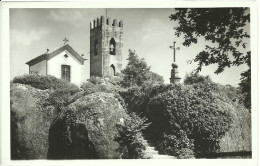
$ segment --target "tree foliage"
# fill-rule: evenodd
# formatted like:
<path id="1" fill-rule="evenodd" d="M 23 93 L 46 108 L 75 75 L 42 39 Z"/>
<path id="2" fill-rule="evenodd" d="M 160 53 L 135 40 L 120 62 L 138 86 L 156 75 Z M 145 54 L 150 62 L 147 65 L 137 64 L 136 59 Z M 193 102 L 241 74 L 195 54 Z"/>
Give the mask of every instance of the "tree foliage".
<path id="1" fill-rule="evenodd" d="M 176 9 L 176 13 L 171 15 L 170 19 L 178 22 L 178 26 L 174 27 L 176 36 L 179 37 L 183 34 L 184 38 L 183 46 L 189 46 L 193 43 L 197 43 L 199 37 L 204 37 L 205 40 L 216 44 L 213 46 L 206 45 L 204 50 L 199 53 L 194 60 L 194 61 L 199 63 L 197 70 L 200 71 L 203 65 L 218 64 L 218 67 L 215 73 L 221 73 L 225 67 L 229 67 L 233 65 L 237 66 L 246 63 L 249 57 L 237 48 L 246 48 L 247 44 L 243 39 L 251 37 L 244 29 L 247 23 L 250 22 L 250 15 L 248 12 L 248 8 L 194 8 L 190 9 L 186 8 L 180 8 Z M 230 57 L 231 54 L 234 57 Z"/>
<path id="2" fill-rule="evenodd" d="M 144 59 L 139 59 L 139 58 L 135 52 L 136 51 L 130 50 L 129 49 L 128 63 L 125 69 L 123 71 L 122 69 L 123 79 L 121 83 L 123 87 L 141 86 L 142 84 L 146 82 L 153 83 L 157 83 L 161 84 L 164 82 L 163 77 L 151 71 L 150 70 L 150 66 L 148 66 Z"/>
<path id="3" fill-rule="evenodd" d="M 178 85 L 172 86 L 170 90 L 160 93 L 151 99 L 148 105 L 149 112 L 152 122 L 152 126 L 156 135 L 160 135 L 165 132 L 171 133 L 173 135 L 178 136 L 183 130 L 187 136 L 190 140 L 194 140 L 194 148 L 195 152 L 208 152 L 217 150 L 219 148 L 218 145 L 219 140 L 225 133 L 230 127 L 232 121 L 229 113 L 229 109 L 228 104 L 223 102 L 219 100 L 212 94 L 211 89 L 211 85 L 207 82 L 195 84 L 191 87 L 186 87 Z M 187 148 L 186 146 L 181 148 Z"/>
<path id="4" fill-rule="evenodd" d="M 230 110 L 234 103 L 231 99 L 227 100 L 227 98 L 229 91 L 225 87 L 225 95 L 219 92 L 218 84 L 214 83 L 208 78 L 192 73 L 187 76 L 187 84 L 190 86 L 184 85 L 158 85 L 146 86 L 144 83 L 142 86 L 129 88 L 126 92 L 121 93 L 127 106 L 129 112 L 135 112 L 149 119 L 151 124 L 147 131 L 157 142 L 157 147 L 159 151 L 163 153 L 177 156 L 181 158 L 193 157 L 194 153 L 213 151 L 217 150 L 219 147 L 219 141 L 229 128 L 232 121 L 231 115 L 229 114 Z M 236 97 L 235 92 L 230 95 Z"/>
<path id="5" fill-rule="evenodd" d="M 251 110 L 251 62 L 249 57 L 246 62 L 249 67 L 249 69 L 248 70 L 241 73 L 241 82 L 239 83 L 239 87 L 243 95 L 243 99 L 242 100 L 244 104 L 244 105 L 247 109 Z M 249 54 L 246 56 L 250 57 L 250 52 L 246 53 Z"/>
<path id="6" fill-rule="evenodd" d="M 143 138 L 141 134 L 141 131 L 145 129 L 149 124 L 145 124 L 147 120 L 146 118 L 141 118 L 137 115 L 134 113 L 132 113 L 124 117 L 124 124 L 118 124 L 117 126 L 118 130 L 118 134 L 115 138 L 115 142 L 116 140 L 119 144 L 119 146 L 118 150 L 122 155 L 121 157 L 125 159 L 135 159 L 144 158 L 145 153 L 144 152 L 146 145 Z"/>
<path id="7" fill-rule="evenodd" d="M 196 55 L 194 61 L 198 63 L 197 71 L 201 71 L 203 65 L 207 66 L 213 64 L 217 64 L 218 66 L 215 72 L 217 74 L 223 72 L 226 67 L 234 66 L 238 66 L 242 64 L 248 64 L 249 69 L 241 74 L 241 82 L 239 85 L 241 90 L 244 95 L 244 99 L 243 101 L 246 108 L 251 109 L 251 68 L 250 64 L 251 58 L 251 51 L 248 51 L 247 45 L 246 38 L 250 38 L 249 32 L 247 32 L 246 27 L 250 22 L 250 10 L 247 8 L 191 8 L 193 9 L 185 8 L 178 8 L 180 9 L 175 9 L 177 13 L 171 14 L 170 19 L 179 23 L 173 28 L 176 30 L 175 35 L 179 38 L 182 34 L 184 39 L 183 46 L 189 46 L 193 43 L 198 43 L 198 38 L 202 37 L 212 45 L 205 45 L 205 49 Z"/>
<path id="8" fill-rule="evenodd" d="M 187 85 L 191 85 L 196 83 L 208 81 L 212 82 L 209 76 L 204 77 L 204 76 L 199 75 L 199 73 L 197 72 L 193 72 L 191 73 L 186 75 L 184 79 L 184 84 Z"/>

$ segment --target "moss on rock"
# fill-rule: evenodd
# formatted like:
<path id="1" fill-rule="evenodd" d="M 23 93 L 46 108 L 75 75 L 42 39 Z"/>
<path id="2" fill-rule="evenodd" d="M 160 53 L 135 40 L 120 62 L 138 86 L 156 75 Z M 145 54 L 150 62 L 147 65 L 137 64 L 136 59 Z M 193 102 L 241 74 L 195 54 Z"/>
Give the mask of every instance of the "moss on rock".
<path id="1" fill-rule="evenodd" d="M 45 106 L 45 101 L 48 97 L 48 90 L 40 90 L 27 85 L 15 84 L 11 84 L 10 98 L 11 106 L 10 104 L 11 110 L 11 159 L 47 159 L 48 143 L 48 132 L 51 122 L 56 114 L 56 109 L 52 106 Z"/>
<path id="2" fill-rule="evenodd" d="M 96 92 L 98 93 L 93 93 L 83 97 L 77 100 L 73 103 L 67 107 L 74 112 L 77 123 L 81 123 L 85 125 L 89 135 L 90 139 L 93 143 L 98 154 L 98 157 L 103 159 L 108 158 L 119 158 L 120 154 L 116 150 L 119 146 L 117 142 L 114 141 L 114 138 L 117 132 L 116 124 L 120 123 L 125 114 L 125 110 L 120 103 L 117 98 L 114 97 L 114 94 L 101 92 Z"/>

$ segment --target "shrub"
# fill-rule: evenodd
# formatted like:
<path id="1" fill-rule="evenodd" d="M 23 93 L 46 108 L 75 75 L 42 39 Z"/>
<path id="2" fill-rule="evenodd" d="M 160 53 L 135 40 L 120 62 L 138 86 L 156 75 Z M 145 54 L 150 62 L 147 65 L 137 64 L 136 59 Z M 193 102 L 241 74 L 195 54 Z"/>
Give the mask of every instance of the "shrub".
<path id="1" fill-rule="evenodd" d="M 124 120 L 124 124 L 118 124 L 117 126 L 118 130 L 118 134 L 115 138 L 115 141 L 117 141 L 119 145 L 118 151 L 122 154 L 121 158 L 126 159 L 135 159 L 144 158 L 144 153 L 146 146 L 146 145 L 143 138 L 140 132 L 146 128 L 148 124 L 145 124 L 145 123 L 147 119 L 143 118 L 141 118 L 135 114 L 133 113 L 129 115 L 131 116 L 125 116 Z"/>
<path id="2" fill-rule="evenodd" d="M 84 95 L 86 95 L 97 92 L 98 91 L 95 85 L 96 84 L 94 84 L 90 82 L 84 82 L 81 86 L 81 87 L 84 91 Z"/>
<path id="3" fill-rule="evenodd" d="M 76 89 L 78 88 L 76 85 L 72 84 L 65 80 L 56 78 L 56 77 L 49 75 L 45 76 L 33 74 L 28 74 L 30 75 L 25 75 L 16 77 L 13 79 L 13 83 L 16 83 L 29 85 L 38 89 L 44 90 L 49 89 L 53 90 L 57 89 L 61 89 L 65 88 L 70 87 L 70 89 Z"/>
<path id="4" fill-rule="evenodd" d="M 186 133 L 189 139 L 194 139 L 195 149 L 197 151 L 204 151 L 216 149 L 218 148 L 218 141 L 228 129 L 230 127 L 231 119 L 229 112 L 230 108 L 227 103 L 223 104 L 224 100 L 220 100 L 219 96 L 214 94 L 214 87 L 217 87 L 211 83 L 207 81 L 188 86 L 174 85 L 159 85 L 135 87 L 131 87 L 126 91 L 121 93 L 129 111 L 132 112 L 143 113 L 140 115 L 147 117 L 152 123 L 148 130 L 152 133 L 153 137 L 158 140 L 163 133 L 174 134 L 171 132 L 182 130 Z"/>
<path id="5" fill-rule="evenodd" d="M 52 105 L 58 107 L 60 109 L 61 109 L 67 106 L 75 101 L 84 95 L 84 92 L 77 88 L 78 89 L 70 89 L 70 87 L 66 87 L 68 88 L 61 89 L 57 89 L 53 91 L 50 91 L 50 94 L 48 99 L 46 105 Z"/>
<path id="6" fill-rule="evenodd" d="M 106 79 L 108 83 L 110 83 L 115 86 L 120 86 L 120 82 L 121 83 L 123 79 L 121 75 L 117 75 L 119 76 L 105 76 L 105 80 Z"/>
<path id="7" fill-rule="evenodd" d="M 251 150 L 251 143 L 250 124 L 251 126 L 250 112 L 243 107 L 238 101 L 241 96 L 240 92 L 234 87 L 227 85 L 226 86 L 214 83 L 210 81 L 210 78 L 204 79 L 203 77 L 202 81 L 196 81 L 191 84 L 182 86 L 180 85 L 156 85 L 147 86 L 143 84 L 142 86 L 134 86 L 129 88 L 125 91 L 120 92 L 120 94 L 123 98 L 129 112 L 135 112 L 139 114 L 143 117 L 147 117 L 151 123 L 150 127 L 147 129 L 155 140 L 161 140 L 163 133 L 167 133 L 174 136 L 173 131 L 179 129 L 185 131 L 189 139 L 194 139 L 194 152 L 198 153 L 208 151 L 215 151 L 219 149 L 222 151 L 226 149 L 242 149 Z"/>
<path id="8" fill-rule="evenodd" d="M 209 85 L 208 87 L 206 82 L 205 84 L 197 84 L 192 87 L 183 87 L 180 85 L 174 85 L 171 90 L 165 92 L 153 97 L 149 103 L 149 113 L 151 117 L 152 122 L 152 126 L 155 126 L 154 130 L 157 134 L 161 134 L 166 131 L 173 132 L 183 130 L 187 135 L 189 139 L 194 139 L 194 144 L 195 152 L 205 152 L 214 151 L 219 148 L 219 140 L 225 133 L 230 128 L 231 122 L 230 108 L 225 104 L 215 98 L 210 91 Z"/>
<path id="9" fill-rule="evenodd" d="M 142 116 L 146 116 L 149 120 L 149 116 L 147 113 L 147 107 L 150 100 L 150 99 L 158 94 L 168 90 L 171 86 L 172 85 L 154 84 L 150 85 L 144 84 L 141 86 L 135 86 L 131 87 L 126 90 L 122 91 L 119 92 L 122 97 L 124 100 L 127 107 L 128 112 L 134 112 Z"/>
<path id="10" fill-rule="evenodd" d="M 198 74 L 198 72 L 193 72 L 189 74 L 186 74 L 185 78 L 184 79 L 184 84 L 189 85 L 193 85 L 191 84 L 206 82 L 204 81 L 212 82 L 210 77 L 208 76 L 203 76 Z"/>
<path id="11" fill-rule="evenodd" d="M 90 79 L 86 80 L 94 84 L 101 84 L 102 82 L 101 78 L 96 76 L 91 76 Z"/>
<path id="12" fill-rule="evenodd" d="M 169 134 L 163 133 L 162 137 L 158 140 L 158 151 L 169 155 L 176 156 L 179 158 L 193 158 L 194 156 L 194 151 L 193 153 L 194 148 L 193 139 L 189 139 L 184 131 L 180 130 L 182 131 L 176 132 L 174 133 L 176 134 L 170 133 Z"/>
<path id="13" fill-rule="evenodd" d="M 221 138 L 220 143 L 220 151 L 223 152 L 242 151 L 251 151 L 252 149 L 251 134 L 252 136 L 251 127 L 251 115 L 250 111 L 243 106 L 243 105 L 238 102 L 235 102 L 232 106 L 232 112 L 231 110 L 233 122 L 231 125 L 231 127 L 228 132 L 226 132 L 224 136 Z"/>

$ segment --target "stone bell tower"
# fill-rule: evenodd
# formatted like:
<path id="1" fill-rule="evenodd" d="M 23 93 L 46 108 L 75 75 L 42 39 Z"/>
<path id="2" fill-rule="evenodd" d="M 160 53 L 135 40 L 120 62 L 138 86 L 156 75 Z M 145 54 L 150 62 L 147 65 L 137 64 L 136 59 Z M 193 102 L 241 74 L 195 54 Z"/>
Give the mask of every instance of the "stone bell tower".
<path id="1" fill-rule="evenodd" d="M 110 76 L 114 76 L 122 70 L 122 58 L 123 36 L 123 21 L 120 21 L 119 24 L 115 18 L 111 23 L 110 18 L 104 18 L 102 15 L 101 17 L 96 19 L 96 20 L 90 22 L 90 76 L 97 76 L 102 77 L 110 75 Z"/>

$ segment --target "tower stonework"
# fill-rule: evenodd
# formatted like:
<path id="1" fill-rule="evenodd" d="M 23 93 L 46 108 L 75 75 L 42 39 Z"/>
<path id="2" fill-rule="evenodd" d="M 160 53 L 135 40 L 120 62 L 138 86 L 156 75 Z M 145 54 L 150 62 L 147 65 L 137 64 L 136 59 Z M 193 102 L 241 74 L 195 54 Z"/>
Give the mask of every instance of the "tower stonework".
<path id="1" fill-rule="evenodd" d="M 104 77 L 110 75 L 110 76 L 114 76 L 122 70 L 122 58 L 123 36 L 123 20 L 118 23 L 116 19 L 115 19 L 111 22 L 110 18 L 105 19 L 102 15 L 101 17 L 96 19 L 96 20 L 90 22 L 90 76 L 95 76 Z"/>

